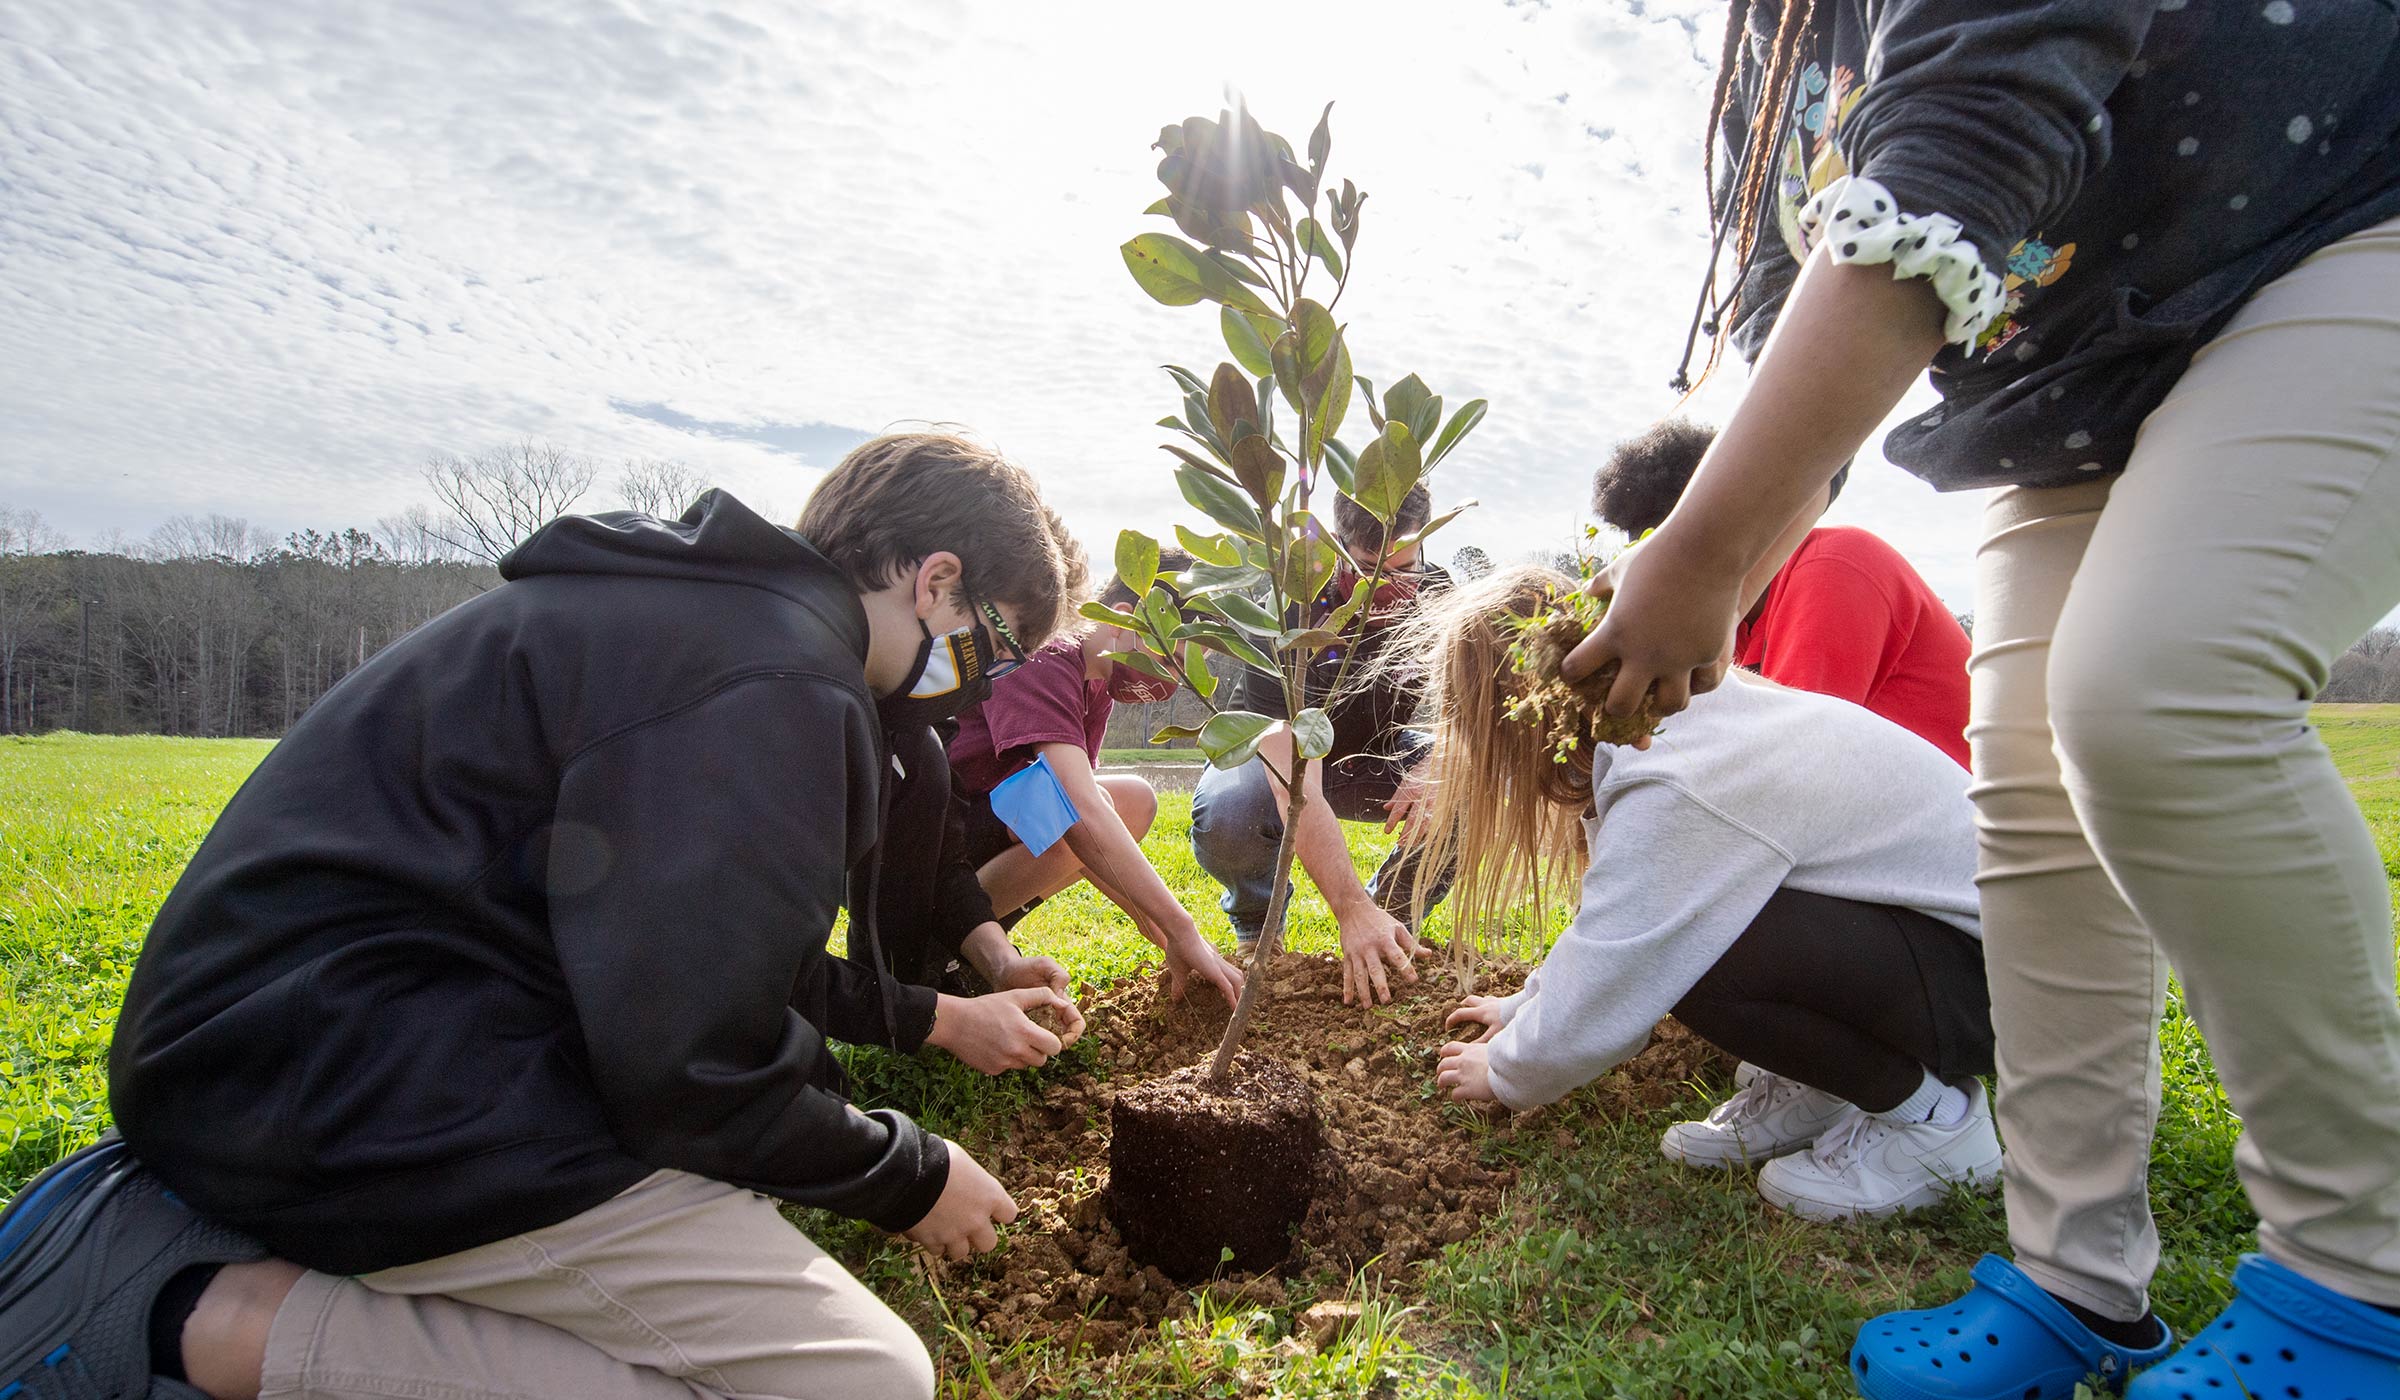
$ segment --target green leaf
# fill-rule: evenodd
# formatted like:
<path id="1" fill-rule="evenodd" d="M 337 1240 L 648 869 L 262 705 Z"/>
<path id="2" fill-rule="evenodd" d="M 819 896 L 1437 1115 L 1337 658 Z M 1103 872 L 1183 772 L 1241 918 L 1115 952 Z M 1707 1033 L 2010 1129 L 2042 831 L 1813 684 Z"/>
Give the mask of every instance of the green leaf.
<path id="1" fill-rule="evenodd" d="M 1338 632 L 1322 627 L 1313 627 L 1287 630 L 1276 638 L 1276 650 L 1281 651 L 1298 648 L 1311 652 L 1323 650 L 1341 644 L 1343 639 Z"/>
<path id="2" fill-rule="evenodd" d="M 1155 300 L 1170 306 L 1190 305 L 1209 300 L 1264 314 L 1269 310 L 1256 295 L 1192 245 L 1167 233 L 1142 233 L 1121 246 L 1121 253 L 1137 284 Z"/>
<path id="3" fill-rule="evenodd" d="M 1221 269 L 1239 281 L 1257 288 L 1265 288 L 1270 284 L 1244 260 L 1230 253 L 1213 249 L 1208 251 L 1208 257 Z"/>
<path id="4" fill-rule="evenodd" d="M 1313 603 L 1338 568 L 1342 558 L 1321 529 L 1294 541 L 1287 557 L 1284 578 L 1286 597 L 1303 609 Z"/>
<path id="5" fill-rule="evenodd" d="M 1237 430 L 1238 425 L 1248 423 L 1254 432 L 1259 414 L 1254 390 L 1250 381 L 1236 365 L 1220 362 L 1212 378 L 1205 406 L 1207 415 L 1220 440 L 1230 449 L 1241 435 Z M 1241 476 L 1239 463 L 1228 450 L 1228 458 L 1234 462 L 1237 478 Z"/>
<path id="6" fill-rule="evenodd" d="M 1253 433 L 1234 442 L 1232 463 L 1236 478 L 1253 499 L 1263 506 L 1280 498 L 1284 476 L 1284 462 L 1263 436 Z"/>
<path id="7" fill-rule="evenodd" d="M 1308 157 L 1312 170 L 1321 174 L 1330 151 L 1330 113 L 1333 102 L 1328 102 L 1308 142 Z"/>
<path id="8" fill-rule="evenodd" d="M 1186 500 L 1225 529 L 1250 539 L 1264 541 L 1264 527 L 1257 509 L 1241 495 L 1237 487 L 1188 464 L 1176 470 L 1177 485 Z"/>
<path id="9" fill-rule="evenodd" d="M 1221 769 L 1237 768 L 1254 756 L 1259 740 L 1277 721 L 1267 716 L 1245 711 L 1229 711 L 1212 716 L 1202 727 L 1197 737 L 1198 745 L 1214 767 Z"/>
<path id="10" fill-rule="evenodd" d="M 1334 741 L 1334 727 L 1325 709 L 1311 707 L 1303 710 L 1292 719 L 1290 727 L 1301 756 L 1310 759 L 1320 758 L 1330 752 Z"/>
<path id="11" fill-rule="evenodd" d="M 1387 419 L 1383 433 L 1359 452 L 1352 499 L 1388 527 L 1422 474 L 1421 459 L 1412 432 L 1398 419 Z"/>
<path id="12" fill-rule="evenodd" d="M 1255 387 L 1259 409 L 1259 431 L 1272 445 L 1276 442 L 1273 380 L 1270 372 L 1259 379 Z"/>
<path id="13" fill-rule="evenodd" d="M 1299 336 L 1295 329 L 1286 328 L 1269 347 L 1273 377 L 1289 405 L 1297 412 L 1302 410 L 1301 386 L 1302 378 L 1298 355 Z"/>
<path id="14" fill-rule="evenodd" d="M 1256 601 L 1238 593 L 1227 593 L 1217 598 L 1217 603 L 1222 613 L 1231 621 L 1267 637 L 1275 637 L 1281 628 L 1281 622 L 1272 612 Z"/>
<path id="15" fill-rule="evenodd" d="M 1338 279 L 1344 274 L 1341 255 L 1334 242 L 1314 217 L 1301 219 L 1296 231 L 1298 240 L 1303 252 L 1315 255 L 1331 274 Z"/>
<path id="16" fill-rule="evenodd" d="M 1372 381 L 1363 376 L 1357 376 L 1355 382 L 1362 392 L 1372 425 L 1379 434 L 1385 425 L 1384 416 L 1378 406 L 1375 388 Z"/>
<path id="17" fill-rule="evenodd" d="M 1221 333 L 1230 352 L 1243 368 L 1255 375 L 1272 375 L 1272 366 L 1268 343 L 1260 334 L 1254 319 L 1230 306 L 1222 308 L 1220 317 Z"/>
<path id="18" fill-rule="evenodd" d="M 1222 535 L 1201 535 L 1180 524 L 1175 524 L 1174 532 L 1182 548 L 1198 562 L 1232 567 L 1239 563 L 1239 553 L 1230 539 Z"/>
<path id="19" fill-rule="evenodd" d="M 1361 577 L 1355 585 L 1349 598 L 1336 607 L 1327 619 L 1326 626 L 1337 632 L 1347 628 L 1352 619 L 1363 609 L 1370 596 L 1373 581 L 1371 577 Z"/>
<path id="20" fill-rule="evenodd" d="M 1432 518 L 1424 526 L 1413 532 L 1400 536 L 1396 543 L 1396 548 L 1420 543 L 1441 527 L 1455 519 L 1466 510 L 1477 505 L 1478 501 L 1470 499 L 1456 507 Z"/>
<path id="21" fill-rule="evenodd" d="M 1162 197 L 1142 211 L 1144 215 L 1169 215 L 1169 198 Z"/>
<path id="22" fill-rule="evenodd" d="M 1171 649 L 1171 636 L 1182 623 L 1173 597 L 1165 587 L 1152 586 L 1142 597 L 1135 610 L 1145 635 L 1144 643 L 1162 652 Z"/>
<path id="23" fill-rule="evenodd" d="M 1183 656 L 1184 681 L 1204 700 L 1212 700 L 1220 682 L 1214 671 L 1207 665 L 1205 653 L 1196 648 L 1186 650 Z"/>
<path id="24" fill-rule="evenodd" d="M 1210 598 L 1229 591 L 1248 588 L 1260 582 L 1263 576 L 1262 571 L 1246 563 L 1227 566 L 1201 563 L 1173 577 L 1174 586 L 1187 602 Z"/>
<path id="25" fill-rule="evenodd" d="M 1155 732 L 1149 741 L 1153 745 L 1165 744 L 1175 740 L 1196 739 L 1202 728 L 1195 726 L 1167 725 Z"/>
<path id="26" fill-rule="evenodd" d="M 1434 395 L 1418 376 L 1412 373 L 1392 385 L 1384 394 L 1383 407 L 1385 420 L 1405 423 L 1419 443 L 1428 442 L 1438 423 L 1440 399 Z"/>
<path id="27" fill-rule="evenodd" d="M 1225 468 L 1198 456 L 1175 444 L 1162 444 L 1162 449 L 1171 453 L 1188 466 L 1216 479 L 1230 488 L 1239 485 Z"/>
<path id="28" fill-rule="evenodd" d="M 1336 438 L 1328 436 L 1323 445 L 1325 454 L 1324 463 L 1333 478 L 1337 490 L 1344 495 L 1354 495 L 1353 487 L 1356 461 L 1355 452 Z"/>
<path id="29" fill-rule="evenodd" d="M 1353 375 L 1351 358 L 1345 336 L 1337 340 L 1334 373 L 1320 400 L 1317 419 L 1304 436 L 1304 447 L 1313 457 L 1322 458 L 1322 442 L 1337 430 L 1344 418 L 1352 392 Z"/>
<path id="30" fill-rule="evenodd" d="M 1426 458 L 1426 470 L 1431 471 L 1466 434 L 1482 421 L 1488 409 L 1488 401 L 1475 398 L 1459 408 L 1442 431 Z"/>
<path id="31" fill-rule="evenodd" d="M 1193 637 L 1205 648 L 1231 656 L 1249 666 L 1271 675 L 1279 672 L 1276 663 L 1253 642 L 1231 627 L 1220 626 L 1213 628 L 1193 628 Z"/>
<path id="32" fill-rule="evenodd" d="M 1133 623 L 1127 614 L 1095 600 L 1087 600 L 1079 605 L 1078 614 L 1082 617 L 1103 626 L 1130 629 Z"/>
<path id="33" fill-rule="evenodd" d="M 1156 540 L 1135 530 L 1125 529 L 1120 532 L 1115 546 L 1114 557 L 1118 579 L 1136 595 L 1146 593 L 1157 575 L 1161 547 Z"/>
<path id="34" fill-rule="evenodd" d="M 1205 397 L 1208 386 L 1189 370 L 1181 366 L 1169 364 L 1161 367 L 1172 377 L 1187 395 L 1196 394 Z"/>
<path id="35" fill-rule="evenodd" d="M 1320 386 L 1331 377 L 1335 349 L 1339 340 L 1339 328 L 1328 309 L 1311 299 L 1301 298 L 1292 308 L 1291 324 L 1298 336 L 1295 351 L 1298 367 L 1304 382 Z"/>
<path id="36" fill-rule="evenodd" d="M 1160 659 L 1147 651 L 1135 650 L 1131 651 L 1104 651 L 1101 655 L 1104 660 L 1122 662 L 1132 668 L 1157 678 L 1174 682 L 1179 678 L 1161 663 Z"/>

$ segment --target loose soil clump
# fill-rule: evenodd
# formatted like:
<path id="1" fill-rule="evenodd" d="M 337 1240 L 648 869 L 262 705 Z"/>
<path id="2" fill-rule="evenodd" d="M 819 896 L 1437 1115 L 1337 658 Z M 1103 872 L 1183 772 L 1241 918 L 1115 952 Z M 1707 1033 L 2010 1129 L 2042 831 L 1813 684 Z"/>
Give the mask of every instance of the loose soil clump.
<path id="1" fill-rule="evenodd" d="M 1283 1061 L 1314 1091 L 1321 1124 L 1312 1204 L 1281 1268 L 1259 1273 L 1225 1265 L 1211 1287 L 1229 1302 L 1281 1309 L 1291 1301 L 1286 1280 L 1302 1280 L 1303 1295 L 1341 1289 L 1356 1270 L 1391 1277 L 1471 1236 L 1517 1181 L 1506 1150 L 1512 1143 L 1567 1134 L 1546 1111 L 1514 1116 L 1452 1104 L 1433 1085 L 1438 1047 L 1456 1036 L 1441 1024 L 1458 999 L 1437 954 L 1420 964 L 1424 979 L 1390 1005 L 1369 1010 L 1340 1004 L 1340 963 L 1326 956 L 1283 954 L 1268 969 L 1271 996 L 1251 1025 L 1243 1056 Z M 998 1250 L 969 1263 L 929 1265 L 957 1318 L 997 1347 L 1032 1338 L 1112 1353 L 1162 1318 L 1189 1313 L 1192 1295 L 1157 1267 L 1136 1263 L 1107 1210 L 1110 1105 L 1116 1096 L 1180 1068 L 1204 1069 L 1229 1016 L 1224 1002 L 1200 987 L 1178 1006 L 1157 983 L 1144 979 L 1116 986 L 1085 1008 L 1094 1068 L 1044 1084 L 1042 1096 L 991 1137 L 979 1135 L 967 1145 L 1010 1191 L 1023 1211 Z M 1715 1050 L 1671 1020 L 1661 1024 L 1648 1050 L 1582 1092 L 1611 1113 L 1650 1112 L 1680 1099 L 1690 1078 L 1732 1066 Z M 1523 970 L 1493 968 L 1478 990 L 1505 994 L 1522 984 Z"/>
<path id="2" fill-rule="evenodd" d="M 1190 1066 L 1118 1093 L 1112 1107 L 1106 1211 L 1134 1259 L 1156 1267 L 1181 1284 L 1201 1283 L 1222 1264 L 1234 1270 L 1257 1273 L 1283 1264 L 1314 1196 L 1321 1145 L 1316 1096 L 1299 1070 L 1280 1060 L 1243 1052 L 1233 1060 L 1225 1084 L 1211 1083 L 1206 1065 Z"/>

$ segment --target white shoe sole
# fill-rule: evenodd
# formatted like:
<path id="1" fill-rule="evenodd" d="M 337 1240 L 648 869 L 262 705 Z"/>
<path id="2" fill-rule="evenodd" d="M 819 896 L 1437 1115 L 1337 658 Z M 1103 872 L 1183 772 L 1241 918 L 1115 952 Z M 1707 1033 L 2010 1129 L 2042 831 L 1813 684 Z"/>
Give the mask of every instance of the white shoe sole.
<path id="1" fill-rule="evenodd" d="M 1806 1149 L 1814 1142 L 1814 1138 L 1757 1152 L 1738 1142 L 1684 1145 L 1671 1127 L 1659 1142 L 1662 1156 L 1683 1166 L 1709 1170 L 1740 1170 L 1759 1165 Z"/>
<path id="2" fill-rule="evenodd" d="M 1975 1164 L 1954 1177 L 1931 1179 L 1899 1199 L 1869 1206 L 1818 1199 L 1789 1189 L 1773 1174 L 1761 1174 L 1757 1185 L 1763 1199 L 1785 1212 L 1807 1220 L 1829 1223 L 1855 1219 L 1871 1219 L 1920 1210 L 1940 1204 L 1960 1188 L 1984 1195 L 1999 1187 L 2004 1157 L 1997 1153 L 1986 1162 Z"/>

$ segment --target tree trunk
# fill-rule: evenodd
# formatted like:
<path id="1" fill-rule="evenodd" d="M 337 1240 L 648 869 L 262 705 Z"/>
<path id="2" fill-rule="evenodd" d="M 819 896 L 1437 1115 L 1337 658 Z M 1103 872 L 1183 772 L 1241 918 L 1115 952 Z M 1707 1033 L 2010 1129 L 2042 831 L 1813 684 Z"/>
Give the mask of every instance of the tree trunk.
<path id="1" fill-rule="evenodd" d="M 1305 778 L 1310 760 L 1300 754 L 1295 736 L 1290 784 L 1290 801 L 1276 855 L 1276 878 L 1270 904 L 1237 1005 L 1211 1064 L 1209 1079 L 1219 1085 L 1226 1083 L 1258 998 L 1263 994 L 1266 968 L 1281 948 L 1292 881 L 1291 876 L 1300 816 L 1306 804 Z"/>

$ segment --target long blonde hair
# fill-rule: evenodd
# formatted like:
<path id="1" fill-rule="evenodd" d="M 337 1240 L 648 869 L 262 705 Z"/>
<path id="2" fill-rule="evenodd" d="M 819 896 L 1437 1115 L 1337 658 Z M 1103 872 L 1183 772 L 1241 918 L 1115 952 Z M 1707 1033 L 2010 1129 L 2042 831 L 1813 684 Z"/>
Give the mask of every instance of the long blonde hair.
<path id="1" fill-rule="evenodd" d="M 1511 703 L 1524 700 L 1531 684 L 1509 657 L 1524 623 L 1578 584 L 1557 570 L 1527 565 L 1501 569 L 1484 579 L 1427 599 L 1380 659 L 1380 667 L 1420 666 L 1426 683 L 1417 719 L 1432 726 L 1434 745 L 1424 770 L 1426 785 L 1403 839 L 1420 850 L 1421 871 L 1454 867 L 1452 955 L 1465 968 L 1480 949 L 1497 946 L 1527 957 L 1538 955 L 1554 910 L 1569 907 L 1586 859 L 1580 819 L 1591 800 L 1593 739 L 1581 733 L 1562 755 L 1560 725 L 1575 727 L 1579 720 L 1544 710 L 1545 723 L 1510 717 Z M 1518 939 L 1509 939 L 1502 922 L 1509 911 L 1529 898 L 1536 923 Z M 1421 927 L 1427 912 L 1427 879 L 1418 880 L 1411 922 Z"/>

